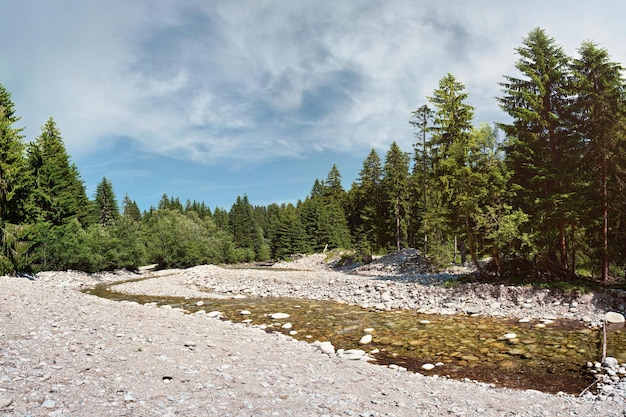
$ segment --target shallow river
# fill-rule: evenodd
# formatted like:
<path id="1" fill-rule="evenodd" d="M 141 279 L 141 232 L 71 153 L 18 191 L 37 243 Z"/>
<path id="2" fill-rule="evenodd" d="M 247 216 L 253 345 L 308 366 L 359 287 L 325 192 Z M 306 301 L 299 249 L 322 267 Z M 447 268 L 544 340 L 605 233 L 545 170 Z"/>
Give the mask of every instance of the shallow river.
<path id="1" fill-rule="evenodd" d="M 167 297 L 137 296 L 117 293 L 107 286 L 98 286 L 87 293 L 114 300 L 125 300 L 178 307 L 193 313 L 199 310 L 222 312 L 225 319 L 235 322 L 245 322 L 251 325 L 267 325 L 266 330 L 281 332 L 301 340 L 331 341 L 337 349 L 362 349 L 369 352 L 376 349 L 378 353 L 373 354 L 379 364 L 394 364 L 425 374 L 447 376 L 459 379 L 467 378 L 513 388 L 535 389 L 553 393 L 559 392 L 579 393 L 593 380 L 580 371 L 587 362 L 600 360 L 602 353 L 602 332 L 587 328 L 579 322 L 559 320 L 552 322 L 533 321 L 528 323 L 520 323 L 516 320 L 481 317 L 418 314 L 410 310 L 376 311 L 334 302 L 284 298 L 201 299 L 203 306 L 197 306 L 199 299 Z M 608 332 L 607 354 L 626 363 L 626 330 Z M 360 338 L 368 333 L 372 333 L 372 342 L 366 345 L 359 345 Z M 275 320 L 268 316 L 277 312 L 290 314 L 287 319 Z M 424 363 L 440 364 L 430 371 L 420 369 Z M 244 310 L 251 314 L 241 315 Z"/>

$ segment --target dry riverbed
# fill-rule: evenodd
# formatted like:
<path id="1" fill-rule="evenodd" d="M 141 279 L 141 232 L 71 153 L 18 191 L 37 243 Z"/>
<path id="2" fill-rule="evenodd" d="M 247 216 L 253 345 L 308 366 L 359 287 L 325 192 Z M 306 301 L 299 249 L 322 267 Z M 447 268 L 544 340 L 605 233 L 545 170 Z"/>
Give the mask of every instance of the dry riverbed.
<path id="1" fill-rule="evenodd" d="M 277 333 L 269 334 L 258 328 L 222 321 L 203 314 L 186 314 L 176 309 L 107 300 L 77 291 L 101 282 L 114 282 L 150 274 L 157 278 L 114 286 L 126 293 L 206 298 L 208 289 L 215 296 L 284 296 L 334 300 L 382 309 L 411 308 L 431 312 L 519 317 L 564 317 L 594 323 L 609 309 L 621 309 L 620 298 L 584 296 L 565 299 L 554 293 L 524 289 L 471 287 L 444 289 L 436 283 L 441 277 L 400 273 L 383 268 L 349 274 L 326 270 L 320 257 L 312 257 L 289 266 L 299 271 L 230 269 L 208 266 L 137 275 L 128 273 L 89 275 L 77 272 L 41 273 L 35 281 L 0 276 L 0 416 L 446 416 L 625 416 L 623 397 L 585 398 L 497 388 L 485 384 L 430 377 L 323 354 L 318 347 Z"/>

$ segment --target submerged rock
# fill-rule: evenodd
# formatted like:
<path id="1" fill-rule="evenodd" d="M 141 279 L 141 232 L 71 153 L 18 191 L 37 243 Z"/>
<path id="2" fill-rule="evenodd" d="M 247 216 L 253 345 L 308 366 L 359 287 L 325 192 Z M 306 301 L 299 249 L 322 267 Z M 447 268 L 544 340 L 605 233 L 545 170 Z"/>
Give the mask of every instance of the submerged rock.
<path id="1" fill-rule="evenodd" d="M 290 317 L 290 315 L 286 313 L 273 313 L 272 315 L 271 313 L 269 317 L 273 319 L 285 319 Z"/>

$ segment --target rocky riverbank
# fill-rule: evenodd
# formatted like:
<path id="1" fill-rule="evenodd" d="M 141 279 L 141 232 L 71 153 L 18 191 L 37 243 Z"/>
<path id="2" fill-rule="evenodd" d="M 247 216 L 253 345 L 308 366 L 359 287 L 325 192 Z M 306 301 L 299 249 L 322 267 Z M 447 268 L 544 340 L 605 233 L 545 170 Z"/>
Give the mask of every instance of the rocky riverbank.
<path id="1" fill-rule="evenodd" d="M 211 266 L 137 274 L 122 273 L 91 275 L 74 272 L 40 274 L 35 281 L 6 277 L 0 279 L 0 416 L 45 416 L 156 415 L 179 416 L 215 415 L 224 416 L 486 416 L 569 416 L 573 415 L 624 416 L 624 397 L 607 392 L 601 396 L 579 397 L 502 389 L 479 383 L 453 381 L 344 359 L 324 351 L 330 346 L 296 341 L 280 334 L 269 334 L 257 328 L 221 321 L 204 314 L 186 314 L 176 309 L 105 300 L 76 291 L 100 282 L 114 282 L 151 274 L 155 279 L 117 285 L 116 290 L 139 294 L 182 296 L 187 298 L 262 296 L 283 296 L 331 300 L 367 306 L 374 309 L 409 308 L 448 314 L 474 314 L 529 318 L 570 318 L 592 325 L 600 321 L 606 310 L 620 310 L 623 299 L 618 295 L 575 295 L 506 287 L 489 288 L 475 285 L 446 289 L 438 285 L 446 276 L 408 274 L 396 271 L 351 271 L 347 274 L 328 270 L 321 256 L 286 265 L 295 270 L 228 269 Z"/>

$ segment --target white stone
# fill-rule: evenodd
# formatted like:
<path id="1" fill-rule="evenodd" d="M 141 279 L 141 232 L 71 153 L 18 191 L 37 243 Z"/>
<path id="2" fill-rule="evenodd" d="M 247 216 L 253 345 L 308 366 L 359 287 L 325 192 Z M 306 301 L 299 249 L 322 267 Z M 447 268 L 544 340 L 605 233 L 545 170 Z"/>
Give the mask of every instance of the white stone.
<path id="1" fill-rule="evenodd" d="M 426 363 L 421 366 L 422 369 L 427 370 L 431 370 L 435 368 L 435 365 L 430 363 Z"/>
<path id="2" fill-rule="evenodd" d="M 56 406 L 56 402 L 53 400 L 47 399 L 40 405 L 44 408 L 55 408 Z"/>
<path id="3" fill-rule="evenodd" d="M 340 355 L 343 359 L 352 360 L 359 360 L 364 357 L 366 352 L 362 350 L 358 349 L 350 349 L 342 352 Z"/>
<path id="4" fill-rule="evenodd" d="M 363 345 L 368 344 L 372 342 L 372 335 L 370 334 L 366 334 L 360 339 L 359 344 Z"/>
<path id="5" fill-rule="evenodd" d="M 210 318 L 216 318 L 221 317 L 223 316 L 222 312 L 218 311 L 212 311 L 206 314 Z"/>
<path id="6" fill-rule="evenodd" d="M 430 324 L 430 321 L 428 320 L 420 320 L 419 323 L 422 324 Z"/>
<path id="7" fill-rule="evenodd" d="M 381 300 L 384 302 L 390 302 L 394 299 L 389 291 L 386 291 L 381 294 Z"/>
<path id="8" fill-rule="evenodd" d="M 284 329 L 291 329 L 293 327 L 292 323 L 288 323 L 290 322 L 283 324 L 282 327 Z"/>
<path id="9" fill-rule="evenodd" d="M 298 332 L 294 330 L 292 330 L 288 333 L 293 336 L 298 334 Z"/>
<path id="10" fill-rule="evenodd" d="M 286 313 L 272 313 L 274 314 L 270 314 L 270 318 L 275 319 L 285 319 L 290 317 L 290 315 Z"/>
<path id="11" fill-rule="evenodd" d="M 198 301 L 197 303 L 196 301 L 196 306 L 197 306 L 199 307 L 204 305 L 204 302 L 202 301 Z"/>
<path id="12" fill-rule="evenodd" d="M 13 402 L 13 399 L 10 397 L 0 396 L 0 409 L 10 406 Z"/>
<path id="13" fill-rule="evenodd" d="M 466 314 L 471 314 L 469 315 L 478 314 L 482 311 L 481 307 L 477 306 L 473 305 L 475 306 L 469 306 L 465 307 L 465 310 Z"/>
<path id="14" fill-rule="evenodd" d="M 507 339 L 513 339 L 517 338 L 517 335 L 514 333 L 506 333 L 505 335 L 504 333 L 504 338 Z"/>
<path id="15" fill-rule="evenodd" d="M 250 311 L 246 310 L 241 310 L 240 313 L 240 315 L 250 315 L 251 313 Z"/>
<path id="16" fill-rule="evenodd" d="M 531 319 L 529 318 L 523 318 L 518 321 L 520 323 L 527 323 L 531 322 Z"/>
<path id="17" fill-rule="evenodd" d="M 365 328 L 364 331 L 366 333 L 370 333 L 374 332 L 374 328 Z"/>
<path id="18" fill-rule="evenodd" d="M 605 321 L 608 323 L 623 323 L 625 322 L 625 318 L 622 314 L 615 312 L 607 312 L 605 316 Z"/>
<path id="19" fill-rule="evenodd" d="M 332 355 L 330 354 L 335 354 L 335 348 L 330 341 L 325 341 L 325 342 L 321 342 L 318 347 L 322 353 Z"/>

